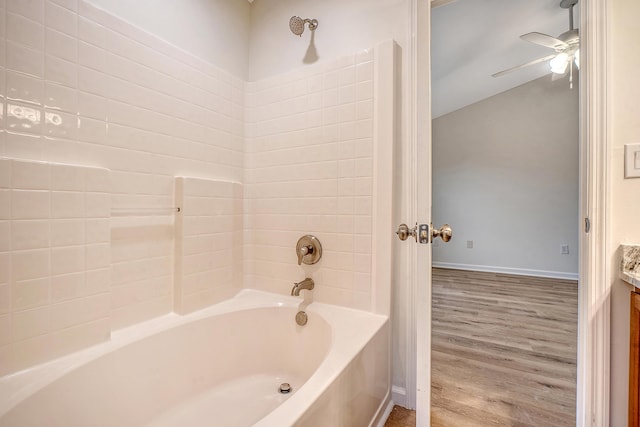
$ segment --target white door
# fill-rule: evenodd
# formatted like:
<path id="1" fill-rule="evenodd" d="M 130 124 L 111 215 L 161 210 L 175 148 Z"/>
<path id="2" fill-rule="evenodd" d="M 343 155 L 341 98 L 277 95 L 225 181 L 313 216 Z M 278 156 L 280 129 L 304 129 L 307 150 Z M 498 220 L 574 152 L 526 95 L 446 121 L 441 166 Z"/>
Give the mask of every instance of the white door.
<path id="1" fill-rule="evenodd" d="M 418 0 L 415 8 L 413 56 L 416 60 L 412 74 L 412 80 L 416 97 L 413 103 L 414 113 L 416 118 L 413 148 L 416 161 L 414 171 L 414 187 L 416 191 L 415 222 L 431 225 L 432 186 L 431 163 L 431 101 L 430 92 L 431 76 L 430 51 L 431 39 L 430 35 L 431 1 L 425 0 Z M 416 425 L 420 427 L 430 426 L 431 360 L 431 279 L 432 251 L 429 236 L 429 243 L 416 245 L 413 276 L 414 284 L 416 331 L 416 408 L 417 412 Z M 429 235 L 433 231 L 429 229 Z"/>

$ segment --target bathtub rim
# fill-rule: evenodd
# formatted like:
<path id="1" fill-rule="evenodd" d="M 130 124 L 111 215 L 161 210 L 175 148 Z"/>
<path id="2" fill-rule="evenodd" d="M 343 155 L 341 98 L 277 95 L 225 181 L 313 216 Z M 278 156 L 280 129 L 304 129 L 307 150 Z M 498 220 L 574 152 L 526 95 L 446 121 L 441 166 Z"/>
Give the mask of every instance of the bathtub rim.
<path id="1" fill-rule="evenodd" d="M 0 377 L 0 419 L 29 397 L 69 373 L 111 352 L 165 331 L 211 317 L 236 312 L 267 308 L 289 308 L 298 309 L 302 304 L 307 312 L 317 314 L 329 324 L 331 332 L 331 339 L 328 352 L 320 364 L 305 383 L 315 385 L 316 389 L 304 386 L 287 400 L 273 410 L 266 418 L 293 399 L 295 404 L 287 412 L 292 423 L 308 408 L 337 377 L 348 364 L 389 321 L 388 316 L 360 310 L 317 302 L 308 303 L 299 297 L 293 297 L 250 289 L 243 289 L 232 298 L 187 315 L 171 313 L 119 330 L 112 332 L 110 340 L 38 365 Z M 346 319 L 361 319 L 356 328 L 347 329 L 339 322 Z M 335 351 L 340 344 L 346 346 L 349 351 Z M 304 397 L 307 404 L 300 404 Z"/>

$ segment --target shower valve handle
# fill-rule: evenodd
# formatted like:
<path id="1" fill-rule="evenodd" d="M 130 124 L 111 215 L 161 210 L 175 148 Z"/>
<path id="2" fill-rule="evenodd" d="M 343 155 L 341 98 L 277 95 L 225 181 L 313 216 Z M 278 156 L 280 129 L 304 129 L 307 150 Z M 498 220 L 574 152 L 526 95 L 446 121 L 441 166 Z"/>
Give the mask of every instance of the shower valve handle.
<path id="1" fill-rule="evenodd" d="M 309 265 L 314 264 L 318 262 L 322 254 L 322 249 L 321 245 L 319 241 L 315 236 L 309 235 L 305 235 L 299 239 L 296 245 L 296 252 L 299 266 L 303 263 Z"/>

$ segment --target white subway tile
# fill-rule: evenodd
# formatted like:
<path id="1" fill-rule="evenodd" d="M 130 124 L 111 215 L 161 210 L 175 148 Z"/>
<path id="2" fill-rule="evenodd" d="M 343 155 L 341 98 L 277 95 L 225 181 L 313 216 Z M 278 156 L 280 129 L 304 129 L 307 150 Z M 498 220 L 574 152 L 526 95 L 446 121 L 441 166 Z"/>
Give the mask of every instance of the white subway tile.
<path id="1" fill-rule="evenodd" d="M 356 120 L 373 119 L 373 99 L 359 102 L 356 105 Z"/>
<path id="2" fill-rule="evenodd" d="M 50 311 L 49 307 L 41 307 L 41 308 L 19 311 L 13 314 L 13 341 L 20 341 L 48 333 L 50 330 Z"/>
<path id="3" fill-rule="evenodd" d="M 11 234 L 11 222 L 6 220 L 0 220 L 0 252 L 6 252 L 11 250 L 12 235 Z"/>
<path id="4" fill-rule="evenodd" d="M 5 188 L 5 189 L 12 188 L 12 160 L 5 158 L 0 158 L 0 189 Z"/>
<path id="5" fill-rule="evenodd" d="M 374 72 L 374 61 L 368 61 L 360 63 L 356 66 L 356 81 L 361 82 L 373 80 Z"/>
<path id="6" fill-rule="evenodd" d="M 85 172 L 86 168 L 69 165 L 53 164 L 50 169 L 51 179 L 51 184 L 50 188 L 53 190 L 70 191 L 83 191 L 85 186 L 84 184 Z"/>
<path id="7" fill-rule="evenodd" d="M 78 113 L 82 116 L 93 118 L 101 120 L 106 120 L 107 116 L 107 101 L 104 97 L 80 91 L 77 93 L 78 101 Z"/>
<path id="8" fill-rule="evenodd" d="M 78 117 L 74 114 L 64 112 L 57 110 L 44 110 L 44 119 L 43 134 L 48 137 L 68 139 L 76 139 L 78 132 Z"/>
<path id="9" fill-rule="evenodd" d="M 106 65 L 106 57 L 105 52 L 103 49 L 87 43 L 80 41 L 78 44 L 78 64 L 100 71 L 104 69 Z"/>
<path id="10" fill-rule="evenodd" d="M 44 22 L 44 2 L 41 0 L 6 0 L 6 10 L 9 12 L 13 12 L 40 23 Z"/>
<path id="11" fill-rule="evenodd" d="M 355 66 L 352 66 L 341 69 L 339 72 L 339 80 L 340 86 L 352 85 L 356 83 L 356 70 Z"/>
<path id="12" fill-rule="evenodd" d="M 107 218 L 110 216 L 111 206 L 111 202 L 110 195 L 106 193 L 95 193 L 89 192 L 85 194 L 86 202 L 85 214 L 87 218 Z"/>
<path id="13" fill-rule="evenodd" d="M 12 215 L 11 214 L 11 190 L 7 189 L 0 189 L 0 220 L 11 219 Z"/>
<path id="14" fill-rule="evenodd" d="M 50 237 L 49 224 L 48 220 L 15 220 L 11 222 L 11 247 L 13 250 L 40 249 L 49 248 Z"/>
<path id="15" fill-rule="evenodd" d="M 110 263 L 110 243 L 103 243 L 101 244 L 91 244 L 85 246 L 85 250 L 86 270 L 94 270 L 109 267 Z"/>
<path id="16" fill-rule="evenodd" d="M 11 315 L 2 315 L 0 318 L 0 346 L 4 346 L 12 341 L 13 330 L 12 319 Z M 2 360 L 0 357 L 0 363 Z"/>
<path id="17" fill-rule="evenodd" d="M 49 277 L 44 278 L 29 280 L 13 283 L 11 290 L 11 294 L 12 308 L 14 311 L 43 306 L 49 303 L 49 291 L 50 281 Z"/>
<path id="18" fill-rule="evenodd" d="M 50 171 L 49 164 L 45 163 L 14 160 L 12 166 L 12 180 L 13 188 L 27 190 L 45 190 L 49 189 L 50 179 Z"/>
<path id="19" fill-rule="evenodd" d="M 13 190 L 11 193 L 11 201 L 12 219 L 45 219 L 49 217 L 50 211 L 50 197 L 48 191 L 26 190 Z"/>
<path id="20" fill-rule="evenodd" d="M 78 87 L 82 91 L 105 97 L 109 95 L 108 91 L 111 79 L 101 72 L 82 66 L 77 67 Z"/>
<path id="21" fill-rule="evenodd" d="M 103 121 L 85 117 L 82 117 L 78 119 L 79 128 L 78 126 L 78 138 L 82 141 L 91 142 L 97 144 L 105 144 L 107 140 L 107 123 Z"/>
<path id="22" fill-rule="evenodd" d="M 42 24 L 24 17 L 18 14 L 10 13 L 10 12 L 6 14 L 6 36 L 7 40 L 41 51 L 43 50 L 44 44 L 44 30 Z"/>
<path id="23" fill-rule="evenodd" d="M 77 95 L 75 90 L 65 86 L 50 82 L 46 82 L 45 89 L 45 100 L 44 105 L 49 109 L 55 109 L 64 111 L 70 113 L 76 113 L 78 109 Z"/>
<path id="24" fill-rule="evenodd" d="M 7 71 L 6 74 L 6 95 L 8 99 L 25 103 L 30 103 L 38 105 L 42 105 L 44 98 L 44 85 L 42 80 L 22 73 L 17 72 Z"/>
<path id="25" fill-rule="evenodd" d="M 66 34 L 75 38 L 77 35 L 77 15 L 75 11 L 76 8 L 73 1 L 66 1 L 72 4 L 59 5 L 47 0 L 45 8 L 45 22 L 46 26 L 53 29 Z"/>
<path id="26" fill-rule="evenodd" d="M 50 271 L 49 266 L 49 262 L 50 258 L 48 249 L 36 249 L 38 250 L 15 251 L 11 254 L 11 263 L 12 278 L 15 282 L 27 280 L 44 278 L 48 276 Z"/>
<path id="27" fill-rule="evenodd" d="M 361 120 L 356 122 L 356 136 L 358 139 L 369 138 L 373 138 L 373 120 L 369 119 L 370 120 Z"/>
<path id="28" fill-rule="evenodd" d="M 91 20 L 81 16 L 78 19 L 78 39 L 101 48 L 106 48 L 106 35 L 107 31 L 105 27 Z"/>
<path id="29" fill-rule="evenodd" d="M 109 192 L 111 189 L 110 173 L 109 170 L 100 168 L 86 168 L 85 171 L 85 179 L 86 191 L 91 192 Z"/>
<path id="30" fill-rule="evenodd" d="M 58 57 L 50 55 L 45 55 L 44 64 L 45 62 L 45 74 L 46 80 L 58 83 L 75 89 L 78 85 L 78 77 L 77 68 L 74 63 Z"/>
<path id="31" fill-rule="evenodd" d="M 46 38 L 45 36 L 47 54 L 75 63 L 78 58 L 78 46 L 77 39 L 55 30 L 48 28 L 46 32 Z"/>
<path id="32" fill-rule="evenodd" d="M 71 246 L 67 247 L 55 247 L 51 249 L 51 275 L 59 275 L 80 272 L 85 270 L 85 252 L 83 246 Z"/>
<path id="33" fill-rule="evenodd" d="M 42 79 L 44 71 L 44 64 L 42 52 L 7 40 L 5 55 L 7 69 L 22 72 Z"/>
<path id="34" fill-rule="evenodd" d="M 373 97 L 373 81 L 366 81 L 364 82 L 358 82 L 356 85 L 356 101 L 362 101 L 374 98 Z"/>
<path id="35" fill-rule="evenodd" d="M 99 319 L 108 317 L 110 304 L 109 294 L 106 293 L 55 304 L 51 305 L 51 327 L 52 331 L 56 331 L 93 321 Z"/>
<path id="36" fill-rule="evenodd" d="M 52 352 L 54 357 L 66 354 L 109 340 L 110 336 L 110 321 L 108 317 L 104 317 L 95 321 L 82 324 L 53 333 L 51 337 L 52 345 Z"/>
<path id="37" fill-rule="evenodd" d="M 85 273 L 85 280 L 84 285 L 82 289 L 82 293 L 88 295 L 92 295 L 97 293 L 108 292 L 110 288 L 110 270 L 107 268 L 103 269 L 91 270 Z"/>
<path id="38" fill-rule="evenodd" d="M 42 109 L 33 105 L 20 103 L 14 101 L 7 104 L 6 124 L 7 130 L 14 132 L 29 133 L 39 135 L 41 132 L 43 117 Z M 7 143 L 12 142 L 9 138 Z"/>
<path id="39" fill-rule="evenodd" d="M 343 86 L 339 87 L 339 103 L 342 104 L 353 103 L 356 99 L 356 88 L 354 84 Z"/>
<path id="40" fill-rule="evenodd" d="M 111 231 L 110 226 L 110 220 L 106 218 L 98 218 L 96 219 L 87 219 L 85 222 L 85 243 L 89 244 L 100 243 L 108 243 L 110 240 L 110 235 Z"/>
<path id="41" fill-rule="evenodd" d="M 62 218 L 81 218 L 85 217 L 85 205 L 84 194 L 81 192 L 74 192 L 52 191 L 51 194 L 51 218 L 59 219 Z"/>
<path id="42" fill-rule="evenodd" d="M 84 220 L 79 218 L 80 219 L 59 219 L 50 221 L 51 246 L 54 247 L 78 245 L 84 244 L 85 240 L 85 225 Z"/>

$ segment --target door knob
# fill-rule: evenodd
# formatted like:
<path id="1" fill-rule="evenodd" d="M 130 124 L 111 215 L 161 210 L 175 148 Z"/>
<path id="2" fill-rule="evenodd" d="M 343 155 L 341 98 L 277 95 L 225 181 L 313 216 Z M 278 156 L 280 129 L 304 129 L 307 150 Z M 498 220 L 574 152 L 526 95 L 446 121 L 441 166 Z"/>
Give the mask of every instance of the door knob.
<path id="1" fill-rule="evenodd" d="M 416 227 L 410 228 L 405 224 L 400 224 L 397 229 L 396 233 L 401 241 L 403 241 L 407 240 L 409 236 L 412 236 L 417 242 L 417 238 Z"/>
<path id="2" fill-rule="evenodd" d="M 440 237 L 444 242 L 447 242 L 451 240 L 452 236 L 452 229 L 450 225 L 449 224 L 445 224 L 438 229 L 433 227 L 432 223 L 431 225 L 431 241 L 432 241 L 436 238 Z"/>

